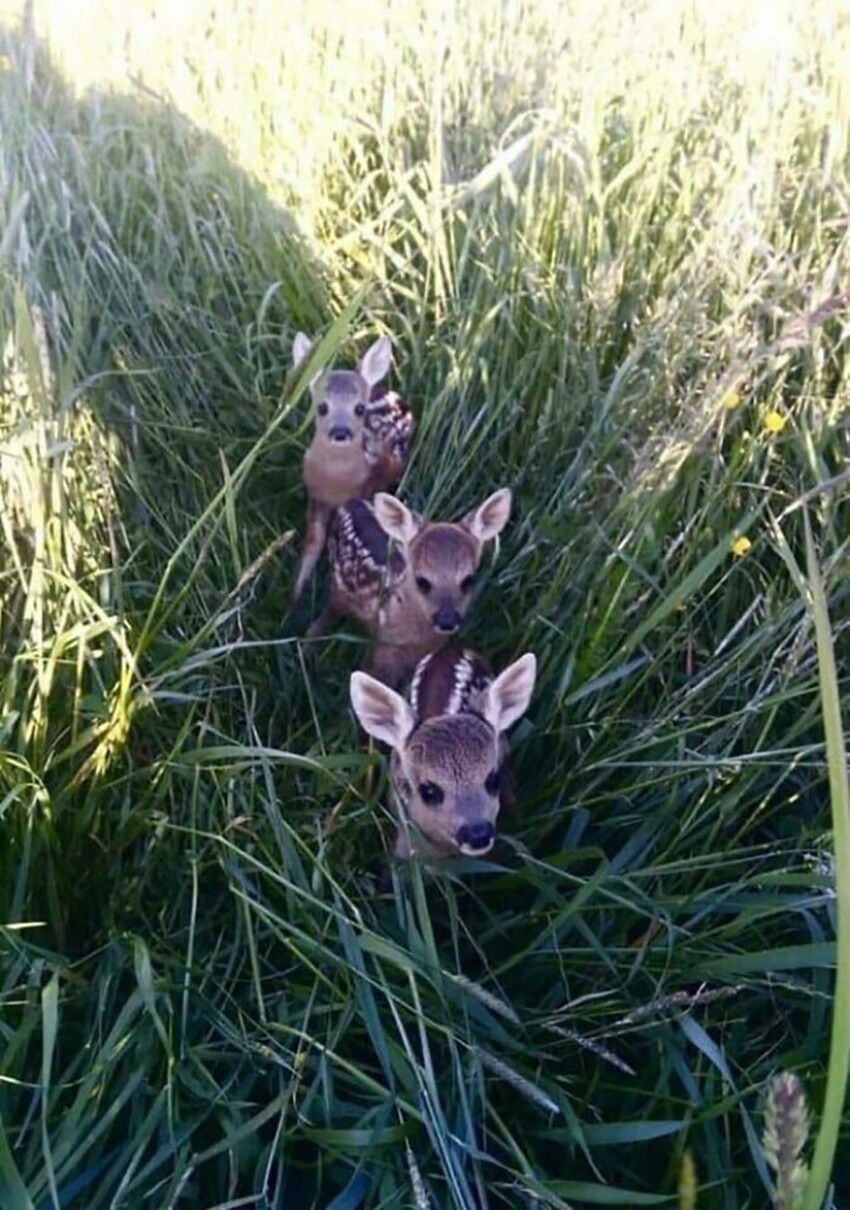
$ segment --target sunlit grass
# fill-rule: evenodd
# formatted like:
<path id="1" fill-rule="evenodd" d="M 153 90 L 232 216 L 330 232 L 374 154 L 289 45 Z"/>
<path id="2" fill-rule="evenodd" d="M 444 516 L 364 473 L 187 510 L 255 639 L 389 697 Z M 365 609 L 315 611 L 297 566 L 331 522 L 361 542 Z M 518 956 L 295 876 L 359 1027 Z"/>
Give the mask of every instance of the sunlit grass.
<path id="1" fill-rule="evenodd" d="M 846 685 L 848 148 L 850 25 L 835 4 L 694 5 L 674 19 L 669 4 L 300 4 L 182 5 L 154 21 L 149 7 L 36 2 L 33 27 L 0 45 L 0 528 L 1 823 L 0 1205 L 19 1206 L 497 1206 L 676 1205 L 736 1210 L 768 1204 L 774 1175 L 763 1150 L 765 1093 L 779 1071 L 799 1076 L 809 1107 L 813 1199 L 834 1179 L 836 1206 L 850 1195 L 840 1098 L 843 1000 L 832 1000 L 846 895 L 831 850 L 842 720 L 823 665 L 828 607 L 839 697 Z M 325 333 L 342 361 L 383 330 L 395 339 L 395 378 L 418 413 L 417 445 L 403 491 L 413 507 L 455 517 L 503 482 L 515 489 L 515 515 L 485 573 L 467 634 L 497 665 L 530 648 L 541 668 L 534 704 L 514 740 L 519 799 L 491 862 L 386 873 L 382 759 L 359 749 L 345 686 L 363 648 L 348 630 L 308 654 L 297 638 L 319 598 L 284 616 L 305 504 L 298 474 L 308 431 L 306 385 L 290 368 L 295 330 Z M 820 567 L 825 591 L 812 620 L 808 593 Z M 814 561 L 807 562 L 801 495 L 811 518 Z"/>

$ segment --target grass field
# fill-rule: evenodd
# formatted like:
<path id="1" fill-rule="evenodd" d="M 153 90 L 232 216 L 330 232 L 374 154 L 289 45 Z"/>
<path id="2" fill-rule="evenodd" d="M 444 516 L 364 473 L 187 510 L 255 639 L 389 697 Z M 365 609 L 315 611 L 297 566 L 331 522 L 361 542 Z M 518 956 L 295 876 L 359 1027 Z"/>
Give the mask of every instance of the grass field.
<path id="1" fill-rule="evenodd" d="M 839 697 L 848 687 L 850 372 L 850 18 L 836 3 L 511 0 L 495 3 L 225 0 L 165 6 L 38 0 L 25 16 L 0 0 L 0 885 L 0 1208 L 519 1208 L 668 1205 L 701 1210 L 850 1206 L 850 1125 L 841 1110 L 850 1046 L 850 831 Z M 395 340 L 395 377 L 420 419 L 403 497 L 430 515 L 456 517 L 502 483 L 514 488 L 515 514 L 484 573 L 466 636 L 497 665 L 532 649 L 541 669 L 530 713 L 513 734 L 519 801 L 487 861 L 388 870 L 384 756 L 361 748 L 347 702 L 348 675 L 364 655 L 359 635 L 345 627 L 310 651 L 299 638 L 320 601 L 322 580 L 294 619 L 285 615 L 305 506 L 299 464 L 311 429 L 305 384 L 289 371 L 296 329 L 325 334 L 345 365 L 381 332 Z"/>

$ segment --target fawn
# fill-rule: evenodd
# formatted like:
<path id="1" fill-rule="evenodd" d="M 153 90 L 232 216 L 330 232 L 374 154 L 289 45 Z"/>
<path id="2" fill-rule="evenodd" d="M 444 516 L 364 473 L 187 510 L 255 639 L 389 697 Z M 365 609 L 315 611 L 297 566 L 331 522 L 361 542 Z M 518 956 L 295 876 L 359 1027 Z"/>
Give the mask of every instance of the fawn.
<path id="1" fill-rule="evenodd" d="M 314 435 L 303 461 L 303 478 L 309 497 L 306 532 L 292 597 L 293 606 L 298 600 L 322 552 L 332 511 L 353 498 L 371 498 L 376 491 L 395 488 L 407 465 L 414 426 L 412 413 L 398 394 L 378 388 L 390 368 L 391 342 L 383 336 L 368 349 L 354 371 L 331 370 L 318 373 L 310 383 L 316 422 Z M 293 343 L 294 366 L 298 366 L 310 353 L 311 343 L 305 334 L 298 332 Z"/>
<path id="2" fill-rule="evenodd" d="M 361 671 L 351 674 L 350 695 L 353 708 L 364 731 L 392 748 L 390 768 L 394 806 L 399 823 L 394 853 L 405 860 L 414 855 L 441 858 L 453 855 L 483 856 L 494 844 L 507 745 L 506 730 L 526 712 L 536 679 L 536 656 L 527 652 L 495 678 L 483 660 L 472 652 L 447 647 L 422 659 L 416 669 L 407 700 L 386 685 Z"/>
<path id="3" fill-rule="evenodd" d="M 362 623 L 377 641 L 368 663 L 372 674 L 389 685 L 398 685 L 410 675 L 422 657 L 442 647 L 462 623 L 485 543 L 499 535 L 510 517 L 511 491 L 502 487 L 457 523 L 434 523 L 415 516 L 401 501 L 385 493 L 377 493 L 373 502 L 353 500 L 335 512 L 328 540 L 332 574 L 331 596 L 321 616 L 308 631 L 308 637 L 322 636 L 339 616 L 350 616 Z M 390 553 L 389 538 L 393 538 L 401 549 Z"/>

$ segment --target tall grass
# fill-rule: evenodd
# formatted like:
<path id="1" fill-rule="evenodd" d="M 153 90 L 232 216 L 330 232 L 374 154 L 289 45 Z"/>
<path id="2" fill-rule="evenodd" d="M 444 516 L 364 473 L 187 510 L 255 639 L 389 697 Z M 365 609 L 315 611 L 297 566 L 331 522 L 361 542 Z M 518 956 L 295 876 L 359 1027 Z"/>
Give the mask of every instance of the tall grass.
<path id="1" fill-rule="evenodd" d="M 768 1204 L 775 1182 L 762 1147 L 765 1094 L 777 1072 L 796 1072 L 806 1089 L 814 1148 L 809 1204 L 831 1183 L 836 1207 L 850 1195 L 840 1083 L 843 999 L 833 1008 L 838 936 L 846 933 L 847 853 L 833 848 L 830 788 L 840 809 L 840 696 L 847 682 L 847 362 L 849 26 L 836 4 L 663 6 L 659 3 L 349 4 L 186 4 L 165 19 L 103 0 L 65 6 L 46 1 L 9 16 L 0 51 L 0 525 L 0 821 L 0 1202 L 5 1207 L 516 1207 L 674 1204 L 731 1210 Z M 298 638 L 322 588 L 295 619 L 285 613 L 304 508 L 299 462 L 309 429 L 304 377 L 289 371 L 295 330 L 327 333 L 326 352 L 350 360 L 378 330 L 393 334 L 399 384 L 420 418 L 404 497 L 430 514 L 456 516 L 503 482 L 514 487 L 516 511 L 471 612 L 467 637 L 497 664 L 531 648 L 541 668 L 532 711 L 513 739 L 520 801 L 491 860 L 399 869 L 388 861 L 383 757 L 359 749 L 345 690 L 363 645 L 345 629 L 309 653 Z M 836 692 L 818 678 L 829 613 L 835 650 Z M 808 592 L 824 579 L 813 621 Z"/>

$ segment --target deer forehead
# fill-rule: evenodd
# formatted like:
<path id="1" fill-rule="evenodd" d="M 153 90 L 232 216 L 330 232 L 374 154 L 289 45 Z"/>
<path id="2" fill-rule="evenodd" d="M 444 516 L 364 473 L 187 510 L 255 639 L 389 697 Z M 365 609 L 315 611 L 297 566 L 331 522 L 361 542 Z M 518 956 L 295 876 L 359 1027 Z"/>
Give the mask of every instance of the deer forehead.
<path id="1" fill-rule="evenodd" d="M 330 404 L 344 407 L 353 406 L 366 399 L 367 391 L 365 382 L 356 371 L 331 371 L 321 381 L 318 395 Z"/>
<path id="2" fill-rule="evenodd" d="M 464 574 L 477 565 L 480 548 L 470 533 L 460 525 L 433 523 L 424 526 L 411 545 L 410 549 L 411 561 L 419 571 L 430 570 L 436 575 Z"/>
<path id="3" fill-rule="evenodd" d="M 404 756 L 408 770 L 421 777 L 429 775 L 443 781 L 462 785 L 484 780 L 492 769 L 496 753 L 497 739 L 495 732 L 481 717 L 470 713 L 443 716 L 426 720 L 417 727 L 407 744 Z"/>

